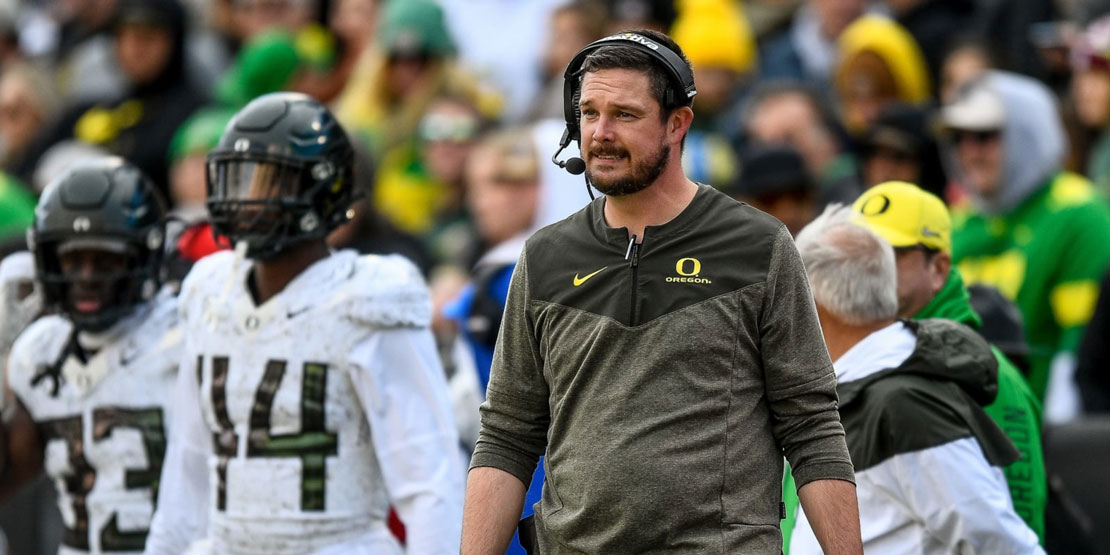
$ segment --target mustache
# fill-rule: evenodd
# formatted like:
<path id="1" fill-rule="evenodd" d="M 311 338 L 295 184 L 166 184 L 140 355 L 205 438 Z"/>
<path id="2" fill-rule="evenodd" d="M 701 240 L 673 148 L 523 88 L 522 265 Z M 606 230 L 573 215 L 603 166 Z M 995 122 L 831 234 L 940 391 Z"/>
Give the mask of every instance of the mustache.
<path id="1" fill-rule="evenodd" d="M 609 147 L 607 148 L 600 147 L 588 150 L 591 157 L 604 156 L 617 156 L 624 157 L 628 156 L 628 151 L 625 149 L 617 147 Z"/>

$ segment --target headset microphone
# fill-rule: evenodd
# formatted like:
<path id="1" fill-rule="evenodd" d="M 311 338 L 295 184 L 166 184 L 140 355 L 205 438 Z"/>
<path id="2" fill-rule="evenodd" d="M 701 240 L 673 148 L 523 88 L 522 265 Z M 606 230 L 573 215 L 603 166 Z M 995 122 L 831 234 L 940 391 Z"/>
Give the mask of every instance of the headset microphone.
<path id="1" fill-rule="evenodd" d="M 660 63 L 676 84 L 680 86 L 680 90 L 668 90 L 660 106 L 669 107 L 678 105 L 690 106 L 697 93 L 692 69 L 687 61 L 680 55 L 651 39 L 635 32 L 622 32 L 599 39 L 582 48 L 569 63 L 564 73 L 563 108 L 566 129 L 561 139 L 559 148 L 551 158 L 552 162 L 572 174 L 579 175 L 585 171 L 586 165 L 582 158 L 572 157 L 563 162 L 556 158 L 581 132 L 579 108 L 579 90 L 582 67 L 588 55 L 600 48 L 611 45 L 627 46 L 638 49 Z M 586 183 L 590 198 L 594 197 L 588 175 Z"/>
<path id="2" fill-rule="evenodd" d="M 557 159 L 558 155 L 569 146 L 571 139 L 569 135 L 569 131 L 564 131 L 563 135 L 560 141 L 560 147 L 552 156 L 551 161 L 555 164 L 564 169 L 573 175 L 581 175 L 585 170 L 585 163 L 580 157 L 572 157 L 565 161 L 561 161 Z"/>

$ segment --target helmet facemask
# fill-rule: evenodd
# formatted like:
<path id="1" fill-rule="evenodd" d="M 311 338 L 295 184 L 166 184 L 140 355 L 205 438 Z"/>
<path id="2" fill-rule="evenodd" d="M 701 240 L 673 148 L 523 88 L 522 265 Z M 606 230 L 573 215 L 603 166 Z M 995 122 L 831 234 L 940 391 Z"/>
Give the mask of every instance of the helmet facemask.
<path id="1" fill-rule="evenodd" d="M 43 243 L 41 247 L 43 262 L 39 276 L 47 303 L 63 311 L 77 328 L 84 331 L 99 332 L 106 330 L 133 312 L 137 306 L 154 296 L 157 288 L 161 240 L 160 231 L 152 230 L 148 241 L 157 244 L 155 249 L 148 249 L 146 245 L 138 245 L 116 237 L 87 237 Z"/>
<path id="2" fill-rule="evenodd" d="M 247 257 L 258 259 L 273 258 L 297 243 L 324 236 L 345 219 L 345 212 L 328 205 L 326 191 L 339 189 L 345 176 L 339 174 L 332 163 L 324 159 L 308 158 L 299 159 L 256 153 L 214 153 L 209 156 L 207 177 L 208 185 L 208 208 L 214 231 L 235 244 L 247 242 Z"/>

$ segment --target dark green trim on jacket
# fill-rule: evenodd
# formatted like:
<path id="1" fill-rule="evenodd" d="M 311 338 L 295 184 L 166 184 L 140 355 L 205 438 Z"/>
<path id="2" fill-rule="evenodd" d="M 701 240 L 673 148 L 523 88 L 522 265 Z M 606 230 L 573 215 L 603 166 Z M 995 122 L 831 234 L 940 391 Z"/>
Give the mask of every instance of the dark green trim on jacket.
<path id="1" fill-rule="evenodd" d="M 999 427 L 984 411 L 982 405 L 991 403 L 997 393 L 997 363 L 988 345 L 973 330 L 949 320 L 935 319 L 904 323 L 919 338 L 913 354 L 899 367 L 878 372 L 862 379 L 838 385 L 841 418 L 853 463 L 857 472 L 873 467 L 896 455 L 932 448 L 964 437 L 975 437 L 991 465 L 1005 466 L 1017 460 L 1020 454 Z"/>

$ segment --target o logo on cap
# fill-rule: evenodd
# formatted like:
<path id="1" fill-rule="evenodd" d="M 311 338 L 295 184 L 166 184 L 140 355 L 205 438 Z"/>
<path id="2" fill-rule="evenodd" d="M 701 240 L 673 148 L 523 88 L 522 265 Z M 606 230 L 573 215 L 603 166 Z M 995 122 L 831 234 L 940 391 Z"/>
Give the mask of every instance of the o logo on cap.
<path id="1" fill-rule="evenodd" d="M 867 199 L 860 208 L 860 213 L 865 216 L 876 216 L 884 213 L 889 209 L 891 202 L 889 198 L 883 194 L 876 194 Z"/>
<path id="2" fill-rule="evenodd" d="M 250 146 L 250 141 L 245 138 L 241 138 L 236 140 L 234 144 L 234 150 L 237 152 L 245 152 L 249 150 Z"/>
<path id="3" fill-rule="evenodd" d="M 701 265 L 700 261 L 694 258 L 682 258 L 676 262 L 676 271 L 679 275 L 688 277 L 700 274 Z M 692 271 L 685 271 L 687 261 L 693 263 Z"/>
<path id="4" fill-rule="evenodd" d="M 91 222 L 87 217 L 81 216 L 82 217 L 75 218 L 73 222 L 73 228 L 75 232 L 86 232 L 90 230 L 91 226 Z"/>

